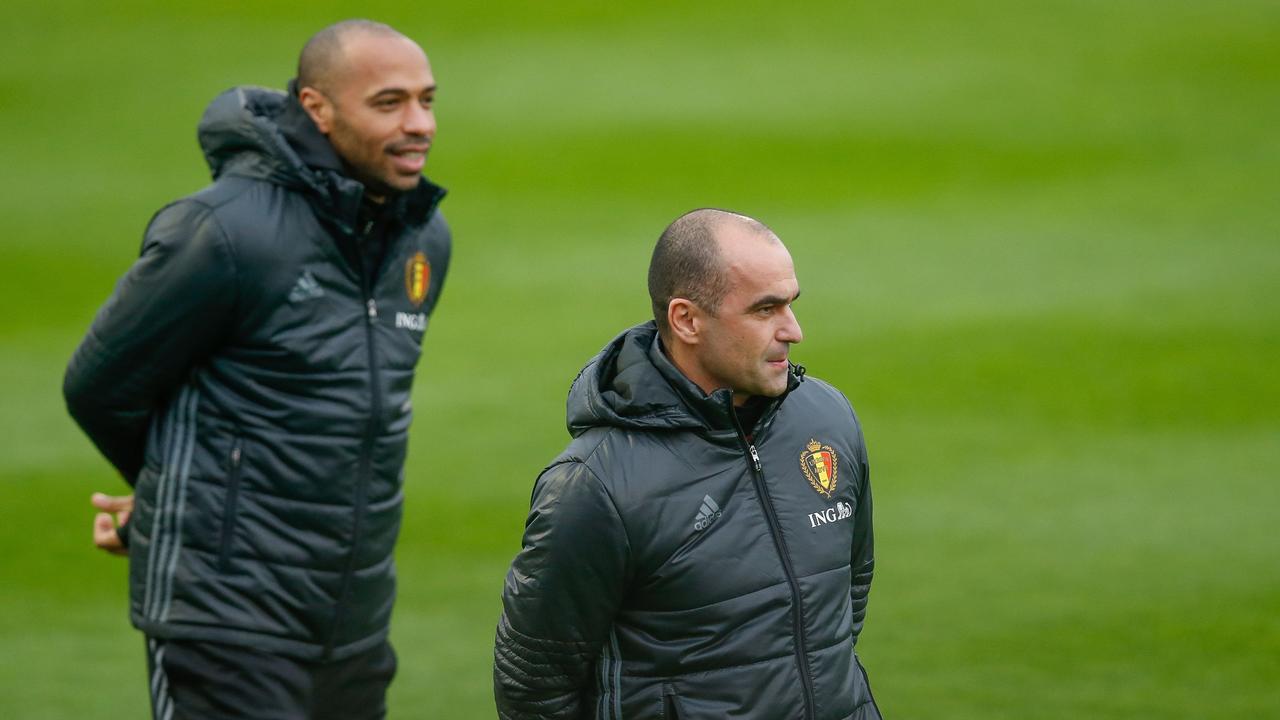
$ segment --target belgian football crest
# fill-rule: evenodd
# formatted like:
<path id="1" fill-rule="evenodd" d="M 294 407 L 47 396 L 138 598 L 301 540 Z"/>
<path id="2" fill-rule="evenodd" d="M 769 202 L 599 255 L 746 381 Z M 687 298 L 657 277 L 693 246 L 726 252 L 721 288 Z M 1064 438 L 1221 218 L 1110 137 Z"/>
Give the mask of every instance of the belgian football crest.
<path id="1" fill-rule="evenodd" d="M 430 266 L 423 252 L 419 251 L 407 261 L 405 269 L 405 284 L 408 298 L 415 308 L 420 306 L 426 297 L 429 288 L 430 278 Z"/>
<path id="2" fill-rule="evenodd" d="M 832 498 L 836 490 L 838 469 L 838 456 L 831 446 L 822 444 L 811 438 L 800 458 L 801 468 L 806 478 L 815 491 L 828 498 Z"/>

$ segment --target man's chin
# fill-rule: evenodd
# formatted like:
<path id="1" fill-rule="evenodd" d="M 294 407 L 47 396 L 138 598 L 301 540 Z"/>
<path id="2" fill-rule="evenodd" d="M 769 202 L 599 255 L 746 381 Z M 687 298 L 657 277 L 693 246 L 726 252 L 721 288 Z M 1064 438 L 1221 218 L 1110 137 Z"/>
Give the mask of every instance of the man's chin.
<path id="1" fill-rule="evenodd" d="M 415 179 L 412 184 L 407 182 L 399 183 L 389 183 L 381 180 L 370 179 L 361 181 L 361 183 L 365 188 L 366 195 L 379 201 L 395 195 L 410 191 L 417 186 L 418 180 Z"/>
<path id="2" fill-rule="evenodd" d="M 776 398 L 782 395 L 786 391 L 787 384 L 784 382 L 779 385 L 773 384 L 762 388 L 755 394 L 769 398 Z"/>
<path id="3" fill-rule="evenodd" d="M 421 174 L 416 174 L 411 176 L 397 176 L 392 183 L 387 184 L 388 192 L 393 193 L 402 193 L 411 191 L 419 185 L 423 178 Z"/>
<path id="4" fill-rule="evenodd" d="M 423 178 L 422 174 L 402 174 L 386 168 L 379 168 L 385 172 L 377 173 L 360 173 L 352 171 L 350 175 L 364 186 L 367 195 L 376 198 L 384 198 L 388 196 L 407 192 L 416 188 Z"/>
<path id="5" fill-rule="evenodd" d="M 788 371 L 783 374 L 781 378 L 777 379 L 774 383 L 770 385 L 769 392 L 769 397 L 778 397 L 785 394 L 790 383 L 789 382 L 790 373 Z"/>

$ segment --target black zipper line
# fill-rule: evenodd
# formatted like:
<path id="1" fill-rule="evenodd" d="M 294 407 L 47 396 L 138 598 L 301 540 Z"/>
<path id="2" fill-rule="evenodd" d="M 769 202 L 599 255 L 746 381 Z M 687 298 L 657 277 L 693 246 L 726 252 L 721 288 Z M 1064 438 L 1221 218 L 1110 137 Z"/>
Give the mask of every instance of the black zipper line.
<path id="1" fill-rule="evenodd" d="M 804 636 L 802 600 L 799 585 L 772 501 L 765 485 L 762 467 L 756 446 L 747 437 L 736 417 L 736 412 L 731 405 L 730 415 L 738 432 L 738 438 L 748 453 L 753 473 L 753 481 L 763 509 L 791 591 L 793 603 L 793 623 L 796 642 L 796 651 L 804 694 L 806 718 L 814 718 L 815 699 Z"/>
<path id="2" fill-rule="evenodd" d="M 381 410 L 380 382 L 375 351 L 375 322 L 378 316 L 376 300 L 373 296 L 364 266 L 365 260 L 359 242 L 365 241 L 374 223 L 369 221 L 358 239 L 357 252 L 362 297 L 364 301 L 367 357 L 370 377 L 370 414 L 366 427 L 359 464 L 352 530 L 351 546 L 343 576 L 333 623 L 323 654 L 327 659 L 332 652 L 345 616 L 350 593 L 357 551 L 363 530 L 363 524 L 367 501 L 367 489 L 371 467 L 371 457 Z"/>

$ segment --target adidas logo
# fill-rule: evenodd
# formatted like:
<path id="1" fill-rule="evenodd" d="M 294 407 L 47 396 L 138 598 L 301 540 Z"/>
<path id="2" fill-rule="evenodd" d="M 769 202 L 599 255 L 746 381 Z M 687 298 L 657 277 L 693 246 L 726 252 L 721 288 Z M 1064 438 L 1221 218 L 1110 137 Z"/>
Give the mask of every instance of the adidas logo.
<path id="1" fill-rule="evenodd" d="M 705 529 L 721 517 L 722 513 L 720 508 L 709 495 L 705 495 L 699 510 L 695 518 L 694 527 L 695 531 L 701 531 Z"/>
<path id="2" fill-rule="evenodd" d="M 320 297 L 325 293 L 317 281 L 309 270 L 305 270 L 289 293 L 288 297 L 289 301 L 295 303 Z"/>

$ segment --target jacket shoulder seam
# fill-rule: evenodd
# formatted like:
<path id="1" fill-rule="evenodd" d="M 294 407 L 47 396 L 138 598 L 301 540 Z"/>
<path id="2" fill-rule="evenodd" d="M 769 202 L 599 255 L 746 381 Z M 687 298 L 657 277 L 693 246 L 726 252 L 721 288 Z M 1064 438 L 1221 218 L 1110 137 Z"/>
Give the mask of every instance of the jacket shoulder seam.
<path id="1" fill-rule="evenodd" d="M 591 452 L 579 457 L 568 457 L 552 464 L 548 469 L 562 465 L 573 464 L 580 465 L 591 477 L 605 496 L 614 515 L 617 519 L 622 532 L 628 558 L 633 559 L 632 547 L 626 523 L 620 511 L 616 500 L 608 485 L 590 465 L 589 460 L 604 442 L 605 437 L 592 448 Z"/>
<path id="2" fill-rule="evenodd" d="M 204 212 L 204 220 L 210 222 L 220 241 L 221 246 L 229 257 L 232 282 L 238 298 L 241 285 L 241 274 L 239 258 L 235 246 L 218 217 L 218 210 L 229 203 L 230 199 L 215 204 L 193 197 L 188 197 L 170 204 L 174 205 L 184 202 L 188 202 L 201 208 Z"/>

